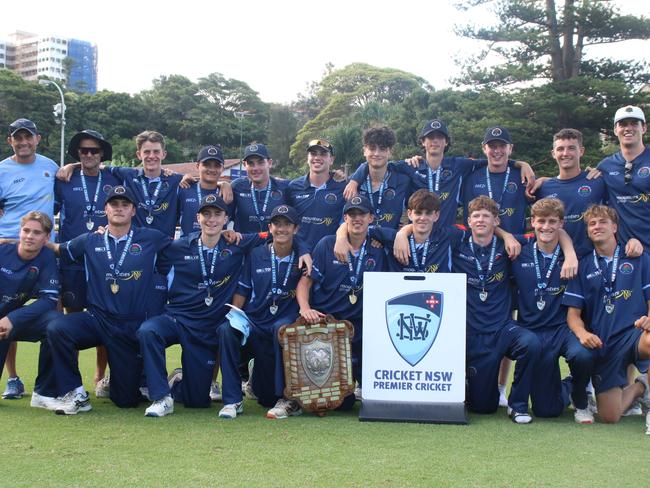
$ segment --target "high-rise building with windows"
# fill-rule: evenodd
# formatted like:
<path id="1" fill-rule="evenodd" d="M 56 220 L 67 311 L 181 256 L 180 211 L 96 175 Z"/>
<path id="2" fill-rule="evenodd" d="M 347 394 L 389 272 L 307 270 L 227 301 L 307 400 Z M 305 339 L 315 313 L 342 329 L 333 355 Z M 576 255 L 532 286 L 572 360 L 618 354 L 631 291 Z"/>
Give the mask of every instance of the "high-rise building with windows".
<path id="1" fill-rule="evenodd" d="M 89 42 L 49 35 L 42 35 L 21 31 L 17 31 L 9 35 L 8 41 L 0 41 L 0 67 L 15 71 L 26 80 L 36 80 L 40 77 L 45 77 L 63 82 L 68 89 L 81 92 L 95 93 L 97 89 L 97 46 Z"/>

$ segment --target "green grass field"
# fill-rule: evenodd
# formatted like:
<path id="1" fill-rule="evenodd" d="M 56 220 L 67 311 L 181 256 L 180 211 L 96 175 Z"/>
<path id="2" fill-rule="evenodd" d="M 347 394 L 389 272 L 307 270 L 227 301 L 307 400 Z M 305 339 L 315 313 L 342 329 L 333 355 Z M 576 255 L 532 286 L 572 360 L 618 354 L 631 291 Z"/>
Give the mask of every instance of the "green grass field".
<path id="1" fill-rule="evenodd" d="M 648 456 L 650 437 L 644 434 L 644 417 L 624 418 L 619 425 L 575 425 L 570 411 L 557 420 L 537 419 L 531 425 L 517 426 L 508 420 L 504 409 L 491 416 L 471 415 L 469 426 L 358 422 L 357 412 L 332 413 L 323 418 L 308 414 L 282 421 L 266 420 L 264 408 L 247 399 L 244 414 L 233 421 L 218 419 L 219 403 L 208 409 L 195 410 L 176 405 L 174 415 L 159 419 L 143 417 L 145 402 L 137 409 L 119 410 L 107 399 L 94 399 L 92 412 L 68 417 L 29 407 L 29 397 L 16 401 L 0 400 L 0 420 L 2 425 L 0 486 L 15 487 L 99 486 L 103 487 L 156 486 L 491 486 L 649 486 Z M 35 345 L 20 343 L 18 359 L 19 371 L 30 392 L 33 386 L 37 349 Z M 82 352 L 81 359 L 86 387 L 91 387 L 95 350 Z M 179 366 L 178 348 L 169 350 L 169 367 Z"/>

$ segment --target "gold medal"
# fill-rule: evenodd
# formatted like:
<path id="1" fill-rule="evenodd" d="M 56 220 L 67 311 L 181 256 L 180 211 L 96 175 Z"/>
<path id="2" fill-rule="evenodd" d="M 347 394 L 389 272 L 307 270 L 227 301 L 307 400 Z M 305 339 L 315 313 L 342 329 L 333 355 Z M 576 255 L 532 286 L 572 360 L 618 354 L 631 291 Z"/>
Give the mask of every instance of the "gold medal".
<path id="1" fill-rule="evenodd" d="M 119 291 L 119 286 L 116 281 L 115 279 L 114 281 L 110 286 L 111 291 L 113 294 L 117 294 Z"/>

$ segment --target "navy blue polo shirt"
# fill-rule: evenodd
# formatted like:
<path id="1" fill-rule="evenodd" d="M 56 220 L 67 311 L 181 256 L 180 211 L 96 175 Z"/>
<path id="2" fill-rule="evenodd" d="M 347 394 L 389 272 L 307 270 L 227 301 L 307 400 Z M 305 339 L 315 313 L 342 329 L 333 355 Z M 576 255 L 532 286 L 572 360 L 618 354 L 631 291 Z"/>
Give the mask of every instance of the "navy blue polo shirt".
<path id="1" fill-rule="evenodd" d="M 564 305 L 583 310 L 585 326 L 606 343 L 622 332 L 630 329 L 635 321 L 648 313 L 647 300 L 650 300 L 650 255 L 643 253 L 639 258 L 625 258 L 623 246 L 621 246 L 612 299 L 614 310 L 610 315 L 606 310 L 604 281 L 611 279 L 613 261 L 606 262 L 605 258 L 590 253 L 580 259 L 577 278 L 569 281 L 563 300 Z"/>
<path id="2" fill-rule="evenodd" d="M 201 198 L 211 194 L 220 196 L 220 188 L 207 190 L 199 187 L 199 182 L 194 182 L 187 188 L 179 188 L 178 195 L 180 210 L 180 236 L 182 237 L 194 232 L 200 231 L 200 226 L 197 220 L 197 214 Z"/>
<path id="3" fill-rule="evenodd" d="M 332 177 L 322 186 L 317 188 L 312 185 L 308 174 L 291 181 L 287 190 L 287 203 L 296 209 L 300 217 L 300 225 L 298 234 L 305 242 L 311 251 L 323 236 L 335 234 L 342 219 L 342 212 L 345 201 L 343 195 L 343 191 L 346 185 L 346 181 L 336 182 Z"/>
<path id="4" fill-rule="evenodd" d="M 588 207 L 594 204 L 601 204 L 607 200 L 606 187 L 602 178 L 587 180 L 587 172 L 583 171 L 578 176 L 568 179 L 551 178 L 543 183 L 536 195 L 538 199 L 549 197 L 561 200 L 565 206 L 564 229 L 572 239 L 577 256 L 582 257 L 593 249 L 591 242 L 587 235 L 584 219 L 584 213 Z"/>
<path id="5" fill-rule="evenodd" d="M 100 226 L 107 226 L 107 220 L 104 208 L 107 194 L 114 187 L 122 183 L 106 169 L 100 171 L 100 176 L 84 176 L 86 184 L 86 193 L 83 187 L 80 168 L 76 168 L 69 182 L 64 182 L 56 178 L 55 185 L 55 208 L 60 214 L 60 221 L 58 237 L 58 242 L 65 242 L 84 233 L 95 230 Z M 93 228 L 89 229 L 86 224 L 90 221 L 94 222 Z M 95 194 L 98 198 L 95 204 Z"/>
<path id="6" fill-rule="evenodd" d="M 567 309 L 562 304 L 563 295 L 566 288 L 567 280 L 560 280 L 561 268 L 564 263 L 564 258 L 561 249 L 547 281 L 546 277 L 552 260 L 552 255 L 546 255 L 539 250 L 535 251 L 534 241 L 522 246 L 521 254 L 512 262 L 512 272 L 517 288 L 518 324 L 529 329 L 539 329 L 547 327 L 555 327 L 566 324 L 566 317 Z M 538 290 L 534 256 L 534 252 L 537 252 L 541 281 L 547 285 L 542 294 Z M 537 305 L 540 295 L 545 304 L 541 311 Z"/>
<path id="7" fill-rule="evenodd" d="M 134 223 L 137 227 L 156 229 L 171 237 L 175 236 L 175 231 L 179 216 L 178 190 L 182 175 L 174 174 L 165 177 L 162 172 L 159 177 L 151 179 L 145 176 L 142 168 L 115 167 L 108 167 L 112 174 L 132 190 L 138 201 Z M 143 184 L 149 194 L 149 199 L 153 201 L 151 212 L 153 219 L 150 224 L 146 221 L 149 214 L 149 209 L 146 203 L 147 198 L 143 189 Z M 157 198 L 153 197 L 160 182 L 160 187 Z"/>
<path id="8" fill-rule="evenodd" d="M 200 232 L 195 232 L 174 241 L 161 255 L 159 268 L 167 270 L 168 294 L 168 302 L 165 310 L 169 315 L 183 319 L 183 324 L 196 332 L 213 334 L 219 322 L 223 321 L 225 315 L 229 309 L 224 305 L 230 302 L 236 289 L 246 253 L 256 246 L 265 241 L 256 234 L 244 235 L 239 245 L 228 244 L 222 236 L 215 248 L 211 250 L 204 249 L 205 270 L 209 275 L 214 252 L 217 252 L 214 273 L 211 277 L 210 296 L 214 298 L 210 306 L 205 303 L 208 292 L 202 275 L 198 244 Z"/>
<path id="9" fill-rule="evenodd" d="M 491 272 L 485 275 L 485 289 L 487 296 L 486 301 L 481 301 L 479 297 L 483 289 L 480 282 L 474 254 L 471 249 L 469 242 L 471 233 L 462 240 L 452 256 L 452 273 L 465 273 L 467 277 L 467 328 L 468 334 L 476 334 L 495 333 L 510 321 L 511 309 L 511 294 L 509 285 L 510 273 L 510 261 L 505 251 L 503 241 L 497 238 L 493 266 Z M 491 243 L 483 247 L 474 243 L 474 248 L 484 274 L 487 270 L 492 247 Z"/>
<path id="10" fill-rule="evenodd" d="M 145 318 L 147 308 L 147 296 L 154 291 L 153 275 L 158 253 L 171 244 L 172 239 L 157 230 L 141 228 L 132 225 L 133 236 L 120 269 L 117 281 L 119 288 L 118 293 L 112 293 L 111 288 L 113 280 L 105 245 L 104 235 L 93 233 L 83 234 L 61 245 L 60 253 L 63 261 L 83 261 L 86 276 L 87 290 L 87 299 L 90 309 L 97 308 L 113 316 L 134 319 Z M 114 263 L 118 263 L 126 246 L 128 238 L 128 234 L 118 240 L 117 245 L 113 237 L 109 235 L 108 240 Z"/>
<path id="11" fill-rule="evenodd" d="M 267 192 L 267 187 L 260 189 L 254 188 L 253 191 L 257 204 L 258 214 L 255 209 L 251 194 L 251 180 L 247 178 L 238 178 L 232 182 L 233 202 L 234 209 L 232 219 L 234 223 L 234 230 L 241 233 L 250 233 L 263 232 L 268 230 L 268 225 L 271 213 L 275 207 L 283 204 L 287 204 L 287 189 L 289 185 L 289 181 L 276 178 L 271 176 L 269 180 L 271 189 Z"/>
<path id="12" fill-rule="evenodd" d="M 414 239 L 410 239 L 415 246 L 415 257 L 412 249 L 409 264 L 404 266 L 394 257 L 393 252 L 396 230 L 375 227 L 368 230 L 370 237 L 377 239 L 385 245 L 387 250 L 387 267 L 390 272 L 429 272 L 450 273 L 452 268 L 452 252 L 459 244 L 466 233 L 454 226 L 442 228 L 436 222 L 428 238 L 428 243 L 415 244 Z"/>
<path id="13" fill-rule="evenodd" d="M 272 325 L 281 317 L 298 314 L 299 307 L 295 298 L 296 294 L 296 286 L 302 275 L 301 271 L 298 267 L 298 252 L 294 245 L 293 251 L 294 257 L 292 264 L 290 255 L 283 258 L 276 257 L 277 286 L 281 287 L 282 292 L 274 299 L 272 292 L 272 277 L 270 243 L 253 249 L 247 257 L 243 272 L 239 282 L 237 293 L 248 298 L 244 310 L 254 323 L 261 327 L 268 327 Z M 270 313 L 269 307 L 275 303 L 278 308 L 275 314 Z M 282 286 L 290 263 L 291 267 L 288 275 L 286 286 Z"/>
<path id="14" fill-rule="evenodd" d="M 351 178 L 359 183 L 358 193 L 367 197 L 371 202 L 374 211 L 375 221 L 372 225 L 396 229 L 399 227 L 401 217 L 411 194 L 416 190 L 427 187 L 426 179 L 412 168 L 408 167 L 401 162 L 395 163 L 389 161 L 383 185 L 383 194 L 380 188 L 372 192 L 368 188 L 368 170 L 367 161 L 359 166 Z M 397 172 L 396 165 L 403 165 L 402 169 Z"/>
<path id="15" fill-rule="evenodd" d="M 625 184 L 624 171 L 625 161 L 620 151 L 602 160 L 597 167 L 602 173 L 602 177 L 607 188 L 609 205 L 617 211 L 619 217 L 618 236 L 622 242 L 626 242 L 633 237 L 637 238 L 643 245 L 646 252 L 650 251 L 650 148 L 646 148 L 633 162 L 631 183 Z"/>
<path id="16" fill-rule="evenodd" d="M 521 171 L 509 162 L 508 166 L 510 172 L 506 183 L 507 170 L 502 173 L 489 173 L 490 183 L 492 191 L 492 199 L 499 204 L 500 228 L 513 234 L 523 234 L 525 227 L 526 208 L 528 204 L 525 194 L 525 186 L 521 182 Z M 465 222 L 469 216 L 468 211 L 468 205 L 470 201 L 481 195 L 489 196 L 489 189 L 486 176 L 487 166 L 475 170 L 469 175 L 463 184 L 462 193 L 462 198 Z"/>
<path id="17" fill-rule="evenodd" d="M 352 286 L 348 264 L 339 262 L 333 252 L 336 236 L 325 236 L 316 246 L 312 254 L 313 264 L 311 276 L 314 282 L 311 291 L 310 305 L 314 309 L 326 314 L 330 314 L 339 319 L 355 320 L 362 318 L 363 306 L 363 272 L 368 271 L 385 271 L 385 249 L 372 247 L 368 239 L 366 250 L 359 277 L 359 281 Z M 356 289 L 362 287 L 356 292 L 357 300 L 355 304 L 350 304 L 349 295 L 352 287 Z M 356 256 L 353 265 L 356 274 Z"/>
<path id="18" fill-rule="evenodd" d="M 59 276 L 54 252 L 47 248 L 43 248 L 37 256 L 30 260 L 23 260 L 18 254 L 18 243 L 13 243 L 0 244 L 0 318 L 8 317 L 14 326 L 29 322 L 56 308 L 60 290 Z M 28 306 L 23 307 L 24 303 L 33 297 L 38 298 Z"/>

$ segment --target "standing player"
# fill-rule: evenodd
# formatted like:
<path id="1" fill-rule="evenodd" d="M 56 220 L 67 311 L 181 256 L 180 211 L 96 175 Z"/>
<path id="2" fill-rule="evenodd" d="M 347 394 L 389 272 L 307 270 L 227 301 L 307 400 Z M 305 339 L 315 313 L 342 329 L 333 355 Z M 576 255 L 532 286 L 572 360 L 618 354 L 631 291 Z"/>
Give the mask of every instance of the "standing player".
<path id="1" fill-rule="evenodd" d="M 518 305 L 518 325 L 536 334 L 542 346 L 540 358 L 535 365 L 531 390 L 532 409 L 537 417 L 555 417 L 560 415 L 572 400 L 575 407 L 574 419 L 578 423 L 593 424 L 593 415 L 588 406 L 586 388 L 590 379 L 593 357 L 590 351 L 583 347 L 566 323 L 566 307 L 562 306 L 562 298 L 567 282 L 559 277 L 564 258 L 559 242 L 564 213 L 562 202 L 554 198 L 544 198 L 536 202 L 531 209 L 531 224 L 535 233 L 535 241 L 524 246 L 512 265 L 513 274 L 517 287 Z M 568 361 L 572 380 L 561 381 L 558 359 L 561 355 Z"/>
<path id="2" fill-rule="evenodd" d="M 346 203 L 343 210 L 349 241 L 353 250 L 348 256 L 348 262 L 341 262 L 334 257 L 335 236 L 325 236 L 317 245 L 313 253 L 313 269 L 311 275 L 302 277 L 298 284 L 296 292 L 301 316 L 311 323 L 317 323 L 325 314 L 330 314 L 339 319 L 349 320 L 353 324 L 355 333 L 352 342 L 352 361 L 354 378 L 360 385 L 361 379 L 362 344 L 363 276 L 365 271 L 383 271 L 385 262 L 384 250 L 371 246 L 368 237 L 368 228 L 373 222 L 373 211 L 370 201 L 365 196 L 357 195 Z"/>
<path id="3" fill-rule="evenodd" d="M 343 192 L 346 183 L 342 181 L 336 181 L 331 173 L 334 160 L 334 149 L 329 141 L 322 139 L 316 139 L 309 142 L 307 149 L 307 161 L 309 168 L 308 174 L 291 181 L 287 190 L 287 202 L 296 209 L 300 216 L 300 223 L 298 234 L 305 242 L 312 250 L 323 236 L 334 234 L 342 218 L 342 210 L 345 203 Z"/>
<path id="4" fill-rule="evenodd" d="M 237 307 L 243 309 L 251 321 L 249 338 L 253 351 L 255 362 L 255 370 L 252 379 L 252 386 L 259 403 L 269 409 L 266 416 L 272 419 L 281 419 L 301 414 L 300 405 L 295 401 L 284 398 L 284 370 L 282 360 L 282 351 L 279 344 L 277 334 L 280 327 L 294 322 L 298 316 L 298 306 L 295 299 L 296 287 L 301 275 L 298 265 L 298 251 L 294 243 L 300 219 L 295 209 L 286 205 L 280 205 L 273 210 L 268 228 L 273 238 L 272 243 L 255 248 L 248 256 L 237 291 L 233 298 L 233 304 Z"/>
<path id="5" fill-rule="evenodd" d="M 234 230 L 243 233 L 254 233 L 268 230 L 268 222 L 272 209 L 279 205 L 286 203 L 287 195 L 287 189 L 289 182 L 270 176 L 270 172 L 273 162 L 268 153 L 267 147 L 263 144 L 251 144 L 246 147 L 243 158 L 248 176 L 236 179 L 232 184 L 232 188 L 234 203 Z"/>
<path id="6" fill-rule="evenodd" d="M 578 279 L 570 281 L 562 302 L 569 307 L 567 318 L 569 326 L 583 346 L 594 351 L 596 357 L 593 378 L 599 417 L 606 423 L 615 423 L 637 398 L 642 397 L 647 408 L 650 394 L 646 370 L 648 365 L 641 362 L 650 358 L 650 319 L 649 315 L 650 299 L 650 256 L 645 253 L 636 258 L 624 257 L 621 245 L 617 237 L 618 217 L 614 209 L 601 205 L 594 205 L 585 212 L 585 220 L 589 237 L 595 249 L 580 260 Z M 628 385 L 626 371 L 629 364 L 635 364 L 642 374 L 633 385 Z M 646 418 L 646 426 L 650 434 L 650 418 Z"/>
<path id="7" fill-rule="evenodd" d="M 75 170 L 68 182 L 57 179 L 54 186 L 56 205 L 60 215 L 60 226 L 57 241 L 64 242 L 107 225 L 107 221 L 104 206 L 107 193 L 120 182 L 105 169 L 100 169 L 101 161 L 112 161 L 112 146 L 99 132 L 92 130 L 84 130 L 74 135 L 68 146 L 68 155 L 81 164 L 80 168 Z M 84 270 L 80 263 L 64 263 L 61 267 L 62 303 L 68 313 L 83 311 L 86 306 L 86 294 Z M 98 346 L 95 378 L 97 397 L 108 397 L 108 380 L 105 376 L 107 361 L 105 349 Z"/>
<path id="8" fill-rule="evenodd" d="M 83 260 L 86 272 L 88 306 L 86 311 L 65 315 L 51 322 L 48 328 L 48 337 L 51 347 L 59 392 L 63 397 L 56 413 L 72 414 L 91 410 L 88 393 L 84 389 L 78 367 L 77 351 L 103 344 L 106 348 L 111 373 L 110 399 L 120 407 L 136 407 L 140 399 L 139 390 L 142 366 L 135 332 L 147 317 L 147 302 L 141 298 L 151 291 L 157 254 L 171 243 L 171 239 L 157 230 L 137 227 L 131 223 L 135 213 L 136 200 L 130 189 L 123 186 L 115 186 L 107 196 L 105 208 L 108 224 L 105 233 L 87 233 L 65 243 L 54 246 L 64 260 Z"/>
<path id="9" fill-rule="evenodd" d="M 20 117 L 9 126 L 7 142 L 11 147 L 14 154 L 0 162 L 0 238 L 18 239 L 20 233 L 21 219 L 27 211 L 38 211 L 44 213 L 53 223 L 54 199 L 54 177 L 58 168 L 55 162 L 37 153 L 36 150 L 41 138 L 36 126 L 31 120 Z M 20 399 L 24 392 L 24 386 L 16 371 L 16 346 L 12 344 L 7 356 L 6 366 L 8 374 L 7 387 L 3 394 L 4 399 Z"/>
<path id="10" fill-rule="evenodd" d="M 52 251 L 43 247 L 49 239 L 53 224 L 47 215 L 39 211 L 30 211 L 21 220 L 19 243 L 8 243 L 0 244 L 0 288 L 2 296 L 0 300 L 0 374 L 4 366 L 9 345 L 14 341 L 41 342 L 37 376 L 30 406 L 53 409 L 58 405 L 56 382 L 53 374 L 50 350 L 46 336 L 47 323 L 53 318 L 59 294 L 59 281 L 55 257 Z M 37 298 L 27 306 L 23 305 L 32 297 Z"/>
<path id="11" fill-rule="evenodd" d="M 191 183 L 189 188 L 179 188 L 180 221 L 181 237 L 188 235 L 201 229 L 196 217 L 198 209 L 204 197 L 210 194 L 220 196 L 219 179 L 223 170 L 224 160 L 220 145 L 210 145 L 202 148 L 198 154 L 197 159 L 197 167 L 199 174 L 199 181 Z"/>
<path id="12" fill-rule="evenodd" d="M 137 334 L 143 358 L 149 396 L 153 403 L 145 412 L 145 416 L 158 417 L 173 413 L 174 400 L 183 402 L 186 407 L 208 408 L 210 404 L 209 390 L 219 345 L 217 330 L 227 311 L 226 303 L 232 298 L 244 260 L 244 253 L 263 241 L 256 235 L 245 236 L 240 245 L 228 244 L 221 233 L 228 221 L 228 207 L 220 197 L 211 194 L 203 197 L 196 216 L 201 229 L 175 241 L 162 253 L 159 266 L 168 271 L 169 299 L 164 314 L 152 318 L 143 323 Z M 182 380 L 171 389 L 167 381 L 165 363 L 165 349 L 174 344 L 180 344 L 182 348 Z M 228 384 L 224 378 L 224 399 L 229 400 Z"/>
<path id="13" fill-rule="evenodd" d="M 632 236 L 640 240 L 646 251 L 650 251 L 650 199 L 650 150 L 643 144 L 643 136 L 647 130 L 644 112 L 639 107 L 633 106 L 626 106 L 617 110 L 614 119 L 614 131 L 619 141 L 620 151 L 602 160 L 597 167 L 601 172 L 609 195 L 609 204 L 616 212 L 620 218 L 618 230 L 620 239 L 627 242 Z"/>
<path id="14" fill-rule="evenodd" d="M 479 413 L 494 413 L 499 405 L 499 393 L 497 381 L 501 359 L 505 356 L 516 361 L 515 375 L 508 401 L 508 414 L 515 423 L 524 425 L 533 421 L 528 411 L 528 400 L 535 363 L 541 354 L 541 346 L 537 337 L 531 332 L 515 324 L 511 319 L 511 295 L 509 285 L 510 267 L 503 243 L 493 234 L 499 222 L 499 205 L 486 196 L 482 195 L 469 202 L 467 207 L 468 213 L 467 221 L 472 235 L 463 240 L 453 256 L 453 271 L 467 274 L 467 348 L 468 404 L 471 411 Z"/>

